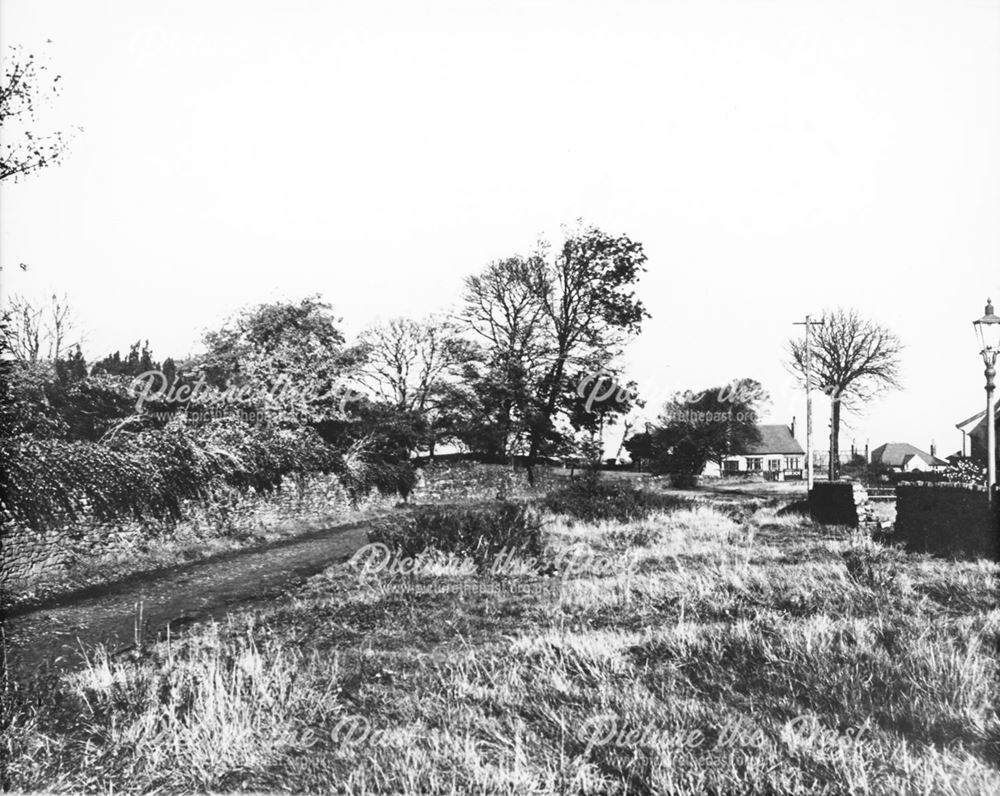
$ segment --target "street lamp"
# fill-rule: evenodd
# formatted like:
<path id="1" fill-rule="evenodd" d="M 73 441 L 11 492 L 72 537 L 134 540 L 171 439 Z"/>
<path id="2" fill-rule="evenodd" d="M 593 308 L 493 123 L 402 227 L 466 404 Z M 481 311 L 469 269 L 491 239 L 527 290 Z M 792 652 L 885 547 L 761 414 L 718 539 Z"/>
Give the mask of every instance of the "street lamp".
<path id="1" fill-rule="evenodd" d="M 1000 318 L 995 314 L 992 302 L 988 299 L 984 316 L 973 322 L 981 347 L 981 351 L 986 367 L 985 371 L 987 400 L 986 418 L 987 438 L 987 490 L 991 500 L 993 487 L 997 483 L 996 474 L 996 436 L 995 421 L 996 407 L 994 395 L 997 357 L 1000 352 Z"/>

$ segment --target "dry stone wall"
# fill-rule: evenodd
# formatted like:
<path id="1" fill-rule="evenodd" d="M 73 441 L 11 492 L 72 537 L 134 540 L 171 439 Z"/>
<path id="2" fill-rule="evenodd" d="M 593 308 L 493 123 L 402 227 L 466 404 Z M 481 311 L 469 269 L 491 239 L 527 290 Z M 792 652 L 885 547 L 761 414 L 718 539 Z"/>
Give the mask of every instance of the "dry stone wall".
<path id="1" fill-rule="evenodd" d="M 862 484 L 851 482 L 816 482 L 808 496 L 810 515 L 814 521 L 827 525 L 839 525 L 871 531 L 879 530 L 879 522 L 869 504 L 867 490 Z"/>
<path id="2" fill-rule="evenodd" d="M 467 462 L 430 463 L 419 469 L 417 483 L 409 499 L 419 502 L 445 502 L 458 499 L 489 500 L 500 498 L 526 498 L 542 494 L 562 481 L 551 467 L 536 467 L 534 486 L 528 484 L 527 470 L 503 465 L 492 465 Z"/>
<path id="3" fill-rule="evenodd" d="M 187 502 L 181 522 L 157 521 L 102 523 L 84 518 L 53 527 L 32 528 L 4 522 L 0 535 L 0 600 L 5 605 L 36 597 L 38 592 L 57 593 L 93 584 L 76 576 L 77 564 L 105 557 L 116 560 L 114 567 L 109 563 L 108 579 L 129 574 L 129 555 L 138 557 L 157 540 L 181 539 L 196 545 L 202 540 L 225 537 L 235 541 L 237 546 L 247 546 L 263 541 L 267 532 L 294 534 L 349 520 L 359 507 L 352 504 L 336 477 L 331 475 L 286 480 L 278 490 L 269 494 L 237 493 L 205 503 Z M 372 495 L 360 508 L 390 508 L 398 499 Z"/>
<path id="4" fill-rule="evenodd" d="M 305 531 L 347 521 L 356 508 L 334 475 L 287 480 L 277 492 L 266 495 L 235 495 L 227 502 L 208 505 L 189 502 L 183 522 L 126 522 L 111 524 L 83 520 L 47 528 L 31 528 L 5 523 L 0 532 L 0 602 L 8 604 L 32 598 L 40 588 L 49 593 L 72 590 L 84 585 L 73 575 L 76 562 L 114 556 L 128 560 L 129 554 L 139 552 L 153 540 L 182 534 L 189 539 L 224 537 L 243 539 L 250 545 L 266 531 L 289 526 Z M 499 497 L 522 498 L 540 495 L 560 480 L 551 468 L 537 467 L 535 486 L 528 484 L 526 471 L 505 466 L 458 462 L 431 464 L 419 469 L 418 482 L 409 500 L 417 502 L 444 502 L 461 499 L 490 500 Z M 399 497 L 371 495 L 361 507 L 390 510 Z M 128 574 L 119 570 L 108 577 Z"/>
<path id="5" fill-rule="evenodd" d="M 996 490 L 990 502 L 984 488 L 946 484 L 902 484 L 897 487 L 897 515 L 892 540 L 903 544 L 910 550 L 967 558 L 987 558 L 1000 561 L 1000 499 Z"/>

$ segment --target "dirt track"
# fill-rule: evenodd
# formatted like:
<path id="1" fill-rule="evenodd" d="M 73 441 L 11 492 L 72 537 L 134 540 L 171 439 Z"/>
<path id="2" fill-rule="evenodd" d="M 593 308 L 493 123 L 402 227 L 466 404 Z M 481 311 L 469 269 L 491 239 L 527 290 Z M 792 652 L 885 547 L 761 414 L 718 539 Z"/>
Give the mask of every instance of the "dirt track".
<path id="1" fill-rule="evenodd" d="M 74 597 L 10 615 L 4 623 L 8 670 L 16 677 L 46 666 L 69 668 L 80 662 L 80 648 L 102 643 L 118 655 L 134 647 L 137 631 L 148 641 L 165 632 L 168 624 L 174 631 L 198 619 L 220 618 L 237 606 L 268 599 L 339 560 L 344 560 L 367 541 L 367 521 L 328 529 L 264 548 L 229 554 L 212 561 L 197 562 L 144 576 L 135 576 L 117 584 L 111 584 L 88 596 Z"/>

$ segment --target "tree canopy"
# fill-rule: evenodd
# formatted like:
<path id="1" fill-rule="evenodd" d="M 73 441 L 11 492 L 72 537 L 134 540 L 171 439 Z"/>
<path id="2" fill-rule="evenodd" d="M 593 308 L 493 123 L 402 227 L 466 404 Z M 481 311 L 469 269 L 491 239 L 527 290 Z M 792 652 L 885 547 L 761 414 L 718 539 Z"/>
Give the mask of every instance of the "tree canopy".
<path id="1" fill-rule="evenodd" d="M 678 394 L 666 403 L 657 422 L 624 443 L 633 458 L 648 460 L 652 472 L 696 475 L 701 473 L 708 462 L 721 463 L 726 456 L 761 439 L 757 425 L 760 406 L 769 399 L 760 382 L 747 378 L 742 378 L 728 384 L 693 393 Z"/>
<path id="2" fill-rule="evenodd" d="M 9 46 L 3 62 L 3 77 L 0 83 L 0 180 L 18 179 L 60 161 L 68 149 L 68 135 L 57 131 L 42 135 L 35 128 L 39 108 L 59 93 L 60 75 L 49 76 L 49 68 L 32 53 L 26 53 L 19 47 Z"/>
<path id="3" fill-rule="evenodd" d="M 475 384 L 481 407 L 493 417 L 494 447 L 504 454 L 525 450 L 529 468 L 542 456 L 564 448 L 576 401 L 573 379 L 596 373 L 616 374 L 615 361 L 626 338 L 639 332 L 647 312 L 633 291 L 647 261 L 641 245 L 624 236 L 612 236 L 594 227 L 579 226 L 566 230 L 566 239 L 554 253 L 545 242 L 528 257 L 513 257 L 491 263 L 482 273 L 467 279 L 461 317 L 484 346 L 485 354 Z"/>
<path id="4" fill-rule="evenodd" d="M 839 463 L 839 440 L 842 407 L 856 412 L 884 391 L 901 387 L 899 367 L 903 345 L 897 336 L 887 328 L 860 315 L 855 309 L 841 309 L 823 312 L 820 323 L 812 333 L 811 354 L 811 376 L 812 386 L 827 394 L 831 401 L 830 480 L 837 478 Z M 789 367 L 804 385 L 806 377 L 806 344 L 804 339 L 796 338 L 789 341 Z"/>

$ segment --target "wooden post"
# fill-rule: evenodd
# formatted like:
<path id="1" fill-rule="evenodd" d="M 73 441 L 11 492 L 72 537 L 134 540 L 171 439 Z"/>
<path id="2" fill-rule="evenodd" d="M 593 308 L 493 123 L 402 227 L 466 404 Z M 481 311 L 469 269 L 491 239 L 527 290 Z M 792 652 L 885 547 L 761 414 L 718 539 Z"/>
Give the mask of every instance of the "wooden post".
<path id="1" fill-rule="evenodd" d="M 810 315 L 805 315 L 805 322 L 797 322 L 793 325 L 805 325 L 805 359 L 806 397 L 806 456 L 807 478 L 807 490 L 812 491 L 814 481 L 812 439 L 812 409 L 811 386 L 811 325 L 822 325 L 822 322 L 813 322 Z"/>

